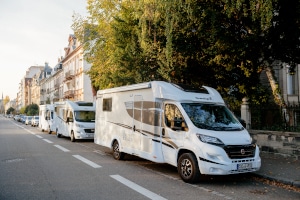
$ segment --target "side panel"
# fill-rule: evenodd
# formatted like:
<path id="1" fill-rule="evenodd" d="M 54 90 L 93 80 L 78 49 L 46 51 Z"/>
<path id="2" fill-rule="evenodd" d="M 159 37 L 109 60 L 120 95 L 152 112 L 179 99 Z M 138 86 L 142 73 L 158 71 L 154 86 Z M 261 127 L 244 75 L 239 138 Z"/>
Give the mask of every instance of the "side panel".
<path id="1" fill-rule="evenodd" d="M 39 110 L 39 127 L 42 131 L 47 130 L 47 126 L 48 124 L 46 118 L 46 106 L 44 105 L 40 105 Z"/>
<path id="2" fill-rule="evenodd" d="M 118 140 L 120 145 L 120 151 L 131 154 L 150 160 L 157 162 L 163 162 L 161 147 L 161 131 L 160 122 L 161 110 L 159 105 L 162 105 L 156 102 L 153 96 L 151 89 L 142 89 L 144 90 L 128 91 L 102 94 L 97 96 L 96 105 L 97 105 L 96 120 L 96 126 L 94 142 L 101 145 L 106 146 L 111 148 L 113 140 Z"/>

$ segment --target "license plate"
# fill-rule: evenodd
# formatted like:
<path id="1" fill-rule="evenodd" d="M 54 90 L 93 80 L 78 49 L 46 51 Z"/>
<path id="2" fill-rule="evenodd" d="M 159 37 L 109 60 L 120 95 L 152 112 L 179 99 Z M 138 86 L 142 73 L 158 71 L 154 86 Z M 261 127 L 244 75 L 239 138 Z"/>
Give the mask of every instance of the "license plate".
<path id="1" fill-rule="evenodd" d="M 252 163 L 240 163 L 242 164 L 237 164 L 237 170 L 249 169 L 252 168 Z"/>

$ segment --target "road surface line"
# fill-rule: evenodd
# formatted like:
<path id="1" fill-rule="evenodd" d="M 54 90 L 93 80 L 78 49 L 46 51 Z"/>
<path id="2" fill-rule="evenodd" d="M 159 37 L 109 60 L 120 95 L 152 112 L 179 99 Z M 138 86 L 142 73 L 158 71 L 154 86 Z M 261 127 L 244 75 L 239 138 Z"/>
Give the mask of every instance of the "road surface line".
<path id="1" fill-rule="evenodd" d="M 125 185 L 130 188 L 147 197 L 154 200 L 168 200 L 146 189 L 123 177 L 119 175 L 110 175 L 111 177 Z"/>
<path id="2" fill-rule="evenodd" d="M 100 168 L 101 166 L 83 157 L 79 155 L 73 155 L 73 157 L 74 157 L 89 165 L 94 168 Z"/>
<path id="3" fill-rule="evenodd" d="M 41 139 L 42 137 L 43 139 L 43 137 L 39 135 L 34 135 L 37 137 Z"/>
<path id="4" fill-rule="evenodd" d="M 65 152 L 68 152 L 71 151 L 59 145 L 53 145 L 56 147 L 61 150 Z"/>
<path id="5" fill-rule="evenodd" d="M 53 142 L 47 139 L 43 139 L 45 142 L 49 143 L 53 143 Z"/>

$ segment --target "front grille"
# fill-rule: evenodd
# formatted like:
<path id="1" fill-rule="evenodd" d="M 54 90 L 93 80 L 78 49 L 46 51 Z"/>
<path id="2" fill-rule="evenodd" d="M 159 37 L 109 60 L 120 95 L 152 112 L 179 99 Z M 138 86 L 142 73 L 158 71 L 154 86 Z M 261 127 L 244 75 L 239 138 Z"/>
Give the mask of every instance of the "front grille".
<path id="1" fill-rule="evenodd" d="M 94 133 L 95 131 L 95 129 L 85 129 L 83 130 L 87 133 Z"/>
<path id="2" fill-rule="evenodd" d="M 255 156 L 255 152 L 256 146 L 255 144 L 250 144 L 252 145 L 233 145 L 225 146 L 224 149 L 227 154 L 229 158 L 234 159 L 240 159 L 253 157 Z"/>

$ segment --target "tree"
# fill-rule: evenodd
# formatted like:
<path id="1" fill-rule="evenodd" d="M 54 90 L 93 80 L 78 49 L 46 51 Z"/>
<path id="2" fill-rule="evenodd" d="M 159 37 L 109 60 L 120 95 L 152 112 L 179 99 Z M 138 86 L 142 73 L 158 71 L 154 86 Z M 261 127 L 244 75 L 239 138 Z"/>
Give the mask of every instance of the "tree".
<path id="1" fill-rule="evenodd" d="M 15 111 L 15 109 L 11 107 L 6 111 L 6 115 L 13 114 Z"/>
<path id="2" fill-rule="evenodd" d="M 29 116 L 31 116 L 38 115 L 39 111 L 39 108 L 37 104 L 32 104 L 27 106 L 26 105 L 24 113 Z"/>
<path id="3" fill-rule="evenodd" d="M 3 101 L 3 105 L 6 105 L 10 100 L 9 96 L 6 96 Z"/>
<path id="4" fill-rule="evenodd" d="M 281 0 L 254 1 L 248 0 L 238 0 L 234 1 L 222 0 L 159 0 L 137 1 L 105 1 L 90 0 L 88 8 L 91 17 L 86 19 L 78 18 L 74 20 L 73 27 L 78 38 L 84 43 L 84 47 L 88 60 L 92 65 L 89 75 L 95 88 L 100 89 L 146 81 L 154 79 L 170 81 L 176 83 L 186 83 L 197 86 L 206 85 L 217 88 L 234 109 L 240 106 L 241 99 L 246 96 L 253 102 L 257 104 L 268 101 L 266 90 L 259 82 L 259 76 L 262 69 L 271 68 L 273 60 L 281 60 L 293 66 L 299 61 L 299 1 L 294 1 L 289 4 Z M 283 46 L 287 51 L 281 52 Z"/>
<path id="5" fill-rule="evenodd" d="M 26 108 L 27 107 L 22 107 L 20 110 L 21 115 L 22 114 L 26 114 L 25 110 Z"/>

